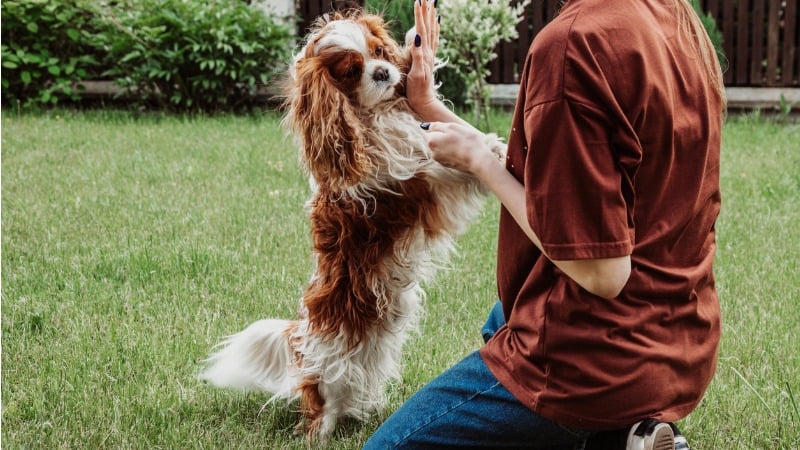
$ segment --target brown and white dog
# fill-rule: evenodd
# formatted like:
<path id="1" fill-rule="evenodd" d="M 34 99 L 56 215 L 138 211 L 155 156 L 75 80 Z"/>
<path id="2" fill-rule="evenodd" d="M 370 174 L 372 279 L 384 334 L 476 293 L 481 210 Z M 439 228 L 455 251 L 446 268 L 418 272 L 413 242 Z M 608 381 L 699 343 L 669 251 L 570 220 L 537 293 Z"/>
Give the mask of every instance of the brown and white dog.
<path id="1" fill-rule="evenodd" d="M 409 53 L 391 38 L 381 17 L 356 11 L 318 18 L 290 70 L 290 83 L 285 104 L 287 112 L 284 122 L 299 141 L 302 164 L 312 180 L 313 195 L 308 203 L 316 268 L 305 290 L 295 320 L 266 319 L 257 322 L 220 344 L 201 377 L 214 385 L 270 392 L 274 399 L 300 400 L 303 418 L 297 426 L 312 438 L 326 439 L 341 415 L 362 419 L 384 404 L 386 381 L 400 376 L 401 349 L 409 333 L 416 326 L 424 293 L 419 284 L 431 279 L 438 264 L 445 262 L 454 248 L 454 240 L 477 214 L 485 194 L 479 182 L 470 175 L 444 167 L 433 160 L 419 122 L 403 93 L 403 80 L 410 64 Z M 506 149 L 494 134 L 486 137 L 500 158 Z"/>

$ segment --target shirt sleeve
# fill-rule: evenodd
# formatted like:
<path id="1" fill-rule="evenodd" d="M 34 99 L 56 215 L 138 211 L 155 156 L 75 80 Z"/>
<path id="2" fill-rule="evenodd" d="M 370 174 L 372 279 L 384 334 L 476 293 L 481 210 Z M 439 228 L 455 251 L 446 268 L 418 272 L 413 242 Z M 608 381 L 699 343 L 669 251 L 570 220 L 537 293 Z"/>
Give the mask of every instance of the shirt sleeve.
<path id="1" fill-rule="evenodd" d="M 559 260 L 606 258 L 629 255 L 633 248 L 632 205 L 627 204 L 622 191 L 623 171 L 619 165 L 610 142 L 610 125 L 606 116 L 599 109 L 563 98 L 531 106 L 525 113 L 526 140 L 529 146 L 524 170 L 528 221 L 542 243 L 544 252 L 552 259 Z"/>

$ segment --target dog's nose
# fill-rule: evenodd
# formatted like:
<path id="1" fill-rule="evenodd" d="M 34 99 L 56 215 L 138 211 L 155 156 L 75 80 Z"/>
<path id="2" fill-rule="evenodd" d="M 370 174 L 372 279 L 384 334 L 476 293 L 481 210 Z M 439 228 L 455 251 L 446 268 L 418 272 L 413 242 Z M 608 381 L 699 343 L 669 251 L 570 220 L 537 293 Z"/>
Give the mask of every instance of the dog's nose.
<path id="1" fill-rule="evenodd" d="M 373 75 L 373 80 L 376 81 L 387 81 L 389 78 L 389 70 L 383 67 L 379 67 L 374 70 Z"/>

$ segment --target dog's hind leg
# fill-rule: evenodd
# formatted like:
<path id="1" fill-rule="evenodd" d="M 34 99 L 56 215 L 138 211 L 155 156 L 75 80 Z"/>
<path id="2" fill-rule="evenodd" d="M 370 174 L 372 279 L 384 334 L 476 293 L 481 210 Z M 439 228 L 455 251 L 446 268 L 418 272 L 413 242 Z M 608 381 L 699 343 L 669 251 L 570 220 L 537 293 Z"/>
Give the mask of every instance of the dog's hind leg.
<path id="1" fill-rule="evenodd" d="M 326 400 L 320 392 L 320 386 L 319 382 L 310 379 L 306 379 L 299 388 L 301 396 L 301 403 L 303 418 L 296 426 L 296 432 L 300 433 L 305 431 L 310 441 L 325 442 L 328 438 L 335 427 L 339 415 L 333 405 L 327 404 Z"/>

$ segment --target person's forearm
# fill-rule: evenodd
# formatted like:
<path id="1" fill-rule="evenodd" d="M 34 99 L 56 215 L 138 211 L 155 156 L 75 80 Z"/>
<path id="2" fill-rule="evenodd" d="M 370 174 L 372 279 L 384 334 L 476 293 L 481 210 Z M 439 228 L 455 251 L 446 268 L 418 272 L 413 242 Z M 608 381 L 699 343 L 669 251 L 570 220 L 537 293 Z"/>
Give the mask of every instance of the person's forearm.
<path id="1" fill-rule="evenodd" d="M 433 122 L 458 123 L 469 126 L 472 126 L 460 117 L 453 111 L 448 108 L 442 101 L 434 100 L 424 105 L 416 105 L 412 104 L 412 107 L 424 122 Z"/>
<path id="2" fill-rule="evenodd" d="M 474 163 L 473 174 L 488 188 L 492 191 L 512 216 L 523 231 L 539 250 L 542 250 L 542 244 L 538 237 L 530 226 L 527 217 L 525 192 L 524 187 L 503 165 L 494 155 L 488 153 L 478 156 L 484 160 Z"/>
<path id="3" fill-rule="evenodd" d="M 557 267 L 587 291 L 604 298 L 610 299 L 616 297 L 622 290 L 630 275 L 631 261 L 629 256 L 583 260 L 552 260 L 545 252 L 539 238 L 530 226 L 527 216 L 525 191 L 523 186 L 493 155 L 486 153 L 478 157 L 483 159 L 473 163 L 473 172 L 498 198 L 530 240 Z"/>

